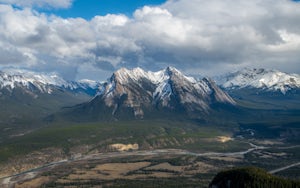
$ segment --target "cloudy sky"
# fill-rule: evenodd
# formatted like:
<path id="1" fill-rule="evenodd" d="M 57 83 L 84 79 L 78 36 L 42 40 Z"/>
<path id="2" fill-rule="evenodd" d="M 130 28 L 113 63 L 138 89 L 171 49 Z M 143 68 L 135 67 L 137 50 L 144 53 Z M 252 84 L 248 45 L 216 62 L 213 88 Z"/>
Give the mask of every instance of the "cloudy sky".
<path id="1" fill-rule="evenodd" d="M 0 0 L 0 68 L 13 67 L 29 69 L 44 72 L 58 72 L 67 79 L 80 79 L 84 78 L 104 80 L 115 70 L 121 67 L 133 68 L 138 66 L 148 70 L 158 70 L 167 66 L 173 66 L 191 75 L 206 75 L 210 76 L 247 67 L 276 69 L 287 72 L 300 73 L 300 1 L 287 0 L 146 0 L 116 0 Z"/>

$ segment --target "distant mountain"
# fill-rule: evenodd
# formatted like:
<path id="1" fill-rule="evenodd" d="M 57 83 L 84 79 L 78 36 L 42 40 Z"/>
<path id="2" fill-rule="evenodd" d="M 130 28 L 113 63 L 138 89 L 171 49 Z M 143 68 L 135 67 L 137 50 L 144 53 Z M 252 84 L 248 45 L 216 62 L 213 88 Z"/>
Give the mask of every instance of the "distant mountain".
<path id="1" fill-rule="evenodd" d="M 0 128 L 3 126 L 17 124 L 26 124 L 30 125 L 37 120 L 57 111 L 61 108 L 67 106 L 73 106 L 90 100 L 96 93 L 100 84 L 94 81 L 84 80 L 79 82 L 67 81 L 55 74 L 45 74 L 33 72 L 25 70 L 17 70 L 9 69 L 11 70 L 0 71 Z"/>
<path id="2" fill-rule="evenodd" d="M 226 89 L 231 90 L 247 88 L 251 88 L 263 90 L 269 92 L 279 91 L 284 94 L 295 89 L 300 89 L 300 75 L 296 74 L 289 74 L 274 70 L 258 69 L 245 69 L 240 71 L 232 73 L 222 76 L 217 79 L 218 84 L 222 87 Z"/>
<path id="3" fill-rule="evenodd" d="M 295 109 L 300 110 L 300 75 L 296 74 L 289 74 L 274 70 L 258 69 L 243 69 L 243 70 L 217 77 L 216 80 L 219 86 L 227 92 L 238 104 L 238 106 L 242 106 L 247 108 L 256 109 L 274 110 Z"/>
<path id="4" fill-rule="evenodd" d="M 16 88 L 22 88 L 28 92 L 35 94 L 40 93 L 46 93 L 50 94 L 56 89 L 60 89 L 77 92 L 82 92 L 86 93 L 90 95 L 94 95 L 101 84 L 94 81 L 87 80 L 83 80 L 78 82 L 72 81 L 67 81 L 62 78 L 56 74 L 52 73 L 48 74 L 44 73 L 40 73 L 24 70 L 12 69 L 8 69 L 10 70 L 0 71 L 0 90 L 5 89 L 11 92 Z"/>
<path id="5" fill-rule="evenodd" d="M 191 117 L 202 117 L 213 111 L 215 107 L 226 106 L 234 106 L 235 102 L 230 96 L 219 88 L 215 83 L 215 82 L 207 78 L 203 78 L 202 80 L 196 80 L 195 78 L 186 76 L 172 66 L 165 69 L 157 72 L 147 72 L 139 68 L 137 68 L 130 70 L 123 68 L 115 72 L 99 91 L 93 100 L 87 103 L 74 107 L 73 111 L 83 115 L 92 116 L 102 119 L 111 116 L 115 118 L 128 118 L 132 117 L 137 118 L 144 118 L 144 116 L 148 117 L 155 114 L 161 114 L 165 113 L 172 114 L 178 113 L 187 115 Z"/>

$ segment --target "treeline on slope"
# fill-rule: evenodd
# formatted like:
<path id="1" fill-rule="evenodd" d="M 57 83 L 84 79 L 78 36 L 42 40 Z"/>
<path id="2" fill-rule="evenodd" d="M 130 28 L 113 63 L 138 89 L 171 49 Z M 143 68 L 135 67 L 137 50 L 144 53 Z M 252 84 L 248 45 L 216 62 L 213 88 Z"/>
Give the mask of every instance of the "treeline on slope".
<path id="1" fill-rule="evenodd" d="M 208 188 L 300 188 L 300 181 L 286 179 L 278 177 L 268 173 L 264 170 L 259 168 L 253 167 L 244 167 L 242 168 L 237 168 L 229 170 L 223 171 L 217 174 L 210 184 Z"/>

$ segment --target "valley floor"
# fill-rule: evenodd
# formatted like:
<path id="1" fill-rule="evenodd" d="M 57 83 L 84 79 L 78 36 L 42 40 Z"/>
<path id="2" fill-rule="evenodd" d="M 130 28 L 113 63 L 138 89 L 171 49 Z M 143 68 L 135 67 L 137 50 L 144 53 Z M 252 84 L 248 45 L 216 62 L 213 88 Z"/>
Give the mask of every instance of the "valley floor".
<path id="1" fill-rule="evenodd" d="M 51 163 L 11 176 L 0 179 L 0 187 L 94 187 L 162 187 L 198 187 L 207 187 L 209 183 L 218 171 L 238 166 L 258 166 L 281 176 L 297 179 L 300 177 L 299 164 L 300 146 L 258 146 L 251 143 L 247 143 L 252 147 L 246 150 L 238 152 L 218 152 L 196 153 L 178 149 L 138 150 L 132 151 L 101 153 L 96 153 L 83 156 L 78 156 L 68 159 Z"/>

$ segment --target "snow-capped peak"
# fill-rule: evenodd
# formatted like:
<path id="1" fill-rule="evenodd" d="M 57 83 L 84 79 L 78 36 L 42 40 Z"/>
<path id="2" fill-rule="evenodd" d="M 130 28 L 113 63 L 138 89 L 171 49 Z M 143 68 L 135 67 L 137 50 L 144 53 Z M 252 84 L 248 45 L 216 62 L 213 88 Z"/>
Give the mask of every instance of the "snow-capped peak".
<path id="1" fill-rule="evenodd" d="M 220 89 L 210 80 L 196 80 L 195 78 L 186 76 L 178 70 L 172 67 L 167 68 L 156 72 L 145 71 L 140 68 L 130 70 L 123 68 L 116 71 L 107 83 L 103 84 L 102 88 L 100 88 L 94 100 L 103 100 L 106 105 L 115 109 L 112 114 L 114 114 L 121 104 L 128 108 L 133 108 L 135 116 L 143 116 L 143 111 L 142 106 L 149 106 L 153 105 L 165 108 L 175 108 L 176 105 L 182 106 L 188 110 L 188 111 L 193 109 L 204 112 L 209 112 L 211 103 L 222 103 L 234 105 L 235 103 L 233 99 Z"/>
<path id="2" fill-rule="evenodd" d="M 257 69 L 248 69 L 249 68 L 233 73 L 229 74 L 218 79 L 218 83 L 223 87 L 229 89 L 240 88 L 244 88 L 249 87 L 258 88 L 271 91 L 275 91 L 279 90 L 280 91 L 284 94 L 288 91 L 294 88 L 300 88 L 300 75 L 296 74 L 289 74 L 275 70 Z"/>
<path id="3" fill-rule="evenodd" d="M 79 82 L 72 82 L 64 80 L 64 79 L 57 74 L 55 73 L 39 73 L 27 70 L 19 69 L 6 69 L 2 71 L 0 71 L 0 89 L 2 88 L 6 88 L 12 91 L 15 87 L 20 86 L 24 87 L 28 89 L 29 89 L 33 87 L 39 91 L 43 93 L 47 93 L 51 94 L 52 92 L 52 87 L 49 86 L 51 86 L 74 90 L 81 88 L 84 89 L 89 87 L 90 88 L 94 88 L 96 89 L 98 84 L 96 82 L 85 80 L 83 80 Z"/>
<path id="4" fill-rule="evenodd" d="M 46 85 L 65 86 L 69 85 L 68 84 L 65 80 L 60 77 L 55 73 L 39 73 L 31 71 L 19 69 L 6 69 L 5 72 L 2 72 L 2 78 L 6 78 L 6 81 L 8 81 L 2 84 L 9 84 L 12 88 L 14 87 L 14 83 L 18 82 L 23 84 L 24 87 L 27 83 L 38 83 Z"/>
<path id="5" fill-rule="evenodd" d="M 170 78 L 171 75 L 176 75 L 184 78 L 194 83 L 198 81 L 192 77 L 186 76 L 174 67 L 168 67 L 162 70 L 155 72 L 149 71 L 145 71 L 142 69 L 138 67 L 131 70 L 124 68 L 122 68 L 118 70 L 114 73 L 114 77 L 117 77 L 118 81 L 123 84 L 126 84 L 129 80 L 137 81 L 143 78 L 145 78 L 149 80 L 154 83 L 160 83 Z"/>
<path id="6" fill-rule="evenodd" d="M 143 70 L 140 68 L 136 68 L 131 70 L 124 68 L 122 68 L 118 70 L 114 73 L 114 76 L 120 83 L 125 84 L 131 79 L 132 80 L 137 81 L 143 77 L 147 77 L 147 73 Z"/>

